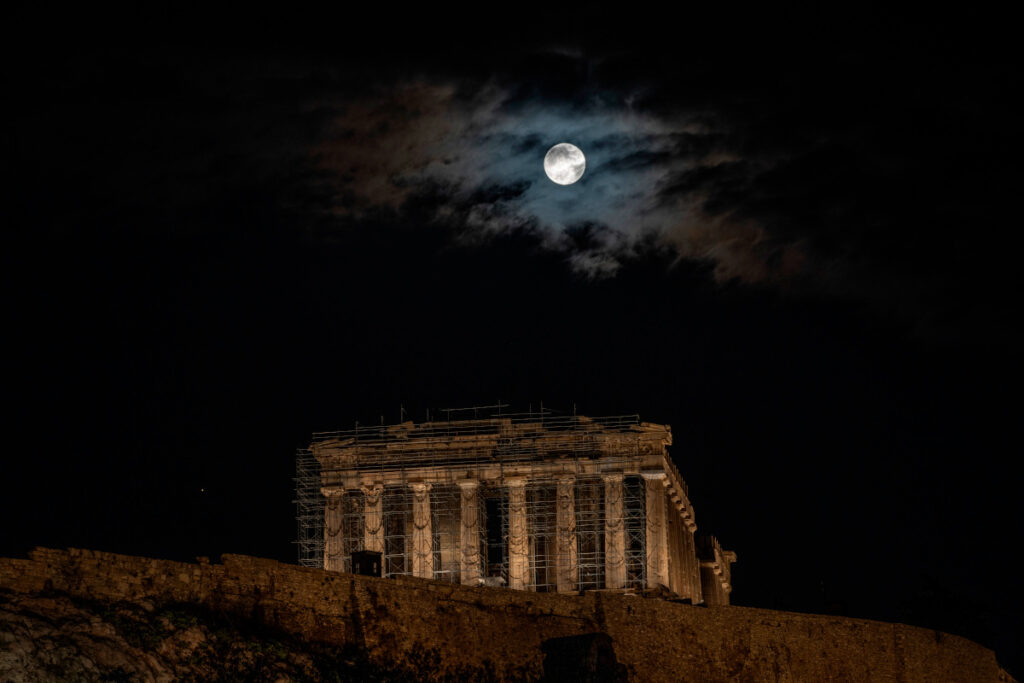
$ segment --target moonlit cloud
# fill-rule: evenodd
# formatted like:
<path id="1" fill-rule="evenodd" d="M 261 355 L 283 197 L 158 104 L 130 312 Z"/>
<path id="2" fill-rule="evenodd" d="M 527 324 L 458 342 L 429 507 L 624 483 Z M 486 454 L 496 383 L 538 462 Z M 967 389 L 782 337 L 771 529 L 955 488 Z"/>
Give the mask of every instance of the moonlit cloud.
<path id="1" fill-rule="evenodd" d="M 355 219 L 382 208 L 398 211 L 408 202 L 428 190 L 435 201 L 428 218 L 457 225 L 471 238 L 523 228 L 539 232 L 549 246 L 565 250 L 572 268 L 593 276 L 611 275 L 639 241 L 652 238 L 678 250 L 682 257 L 714 260 L 723 276 L 747 276 L 760 270 L 742 266 L 749 231 L 739 230 L 721 216 L 708 218 L 694 197 L 672 192 L 674 181 L 730 161 L 733 155 L 718 145 L 723 133 L 686 114 L 668 118 L 636 110 L 627 97 L 595 97 L 571 103 L 513 99 L 508 91 L 491 84 L 468 91 L 449 84 L 407 84 L 349 104 L 335 118 L 315 150 L 315 162 L 332 180 L 335 198 L 329 210 L 341 218 Z M 547 180 L 541 163 L 547 148 L 564 140 L 583 148 L 588 160 L 587 173 L 574 185 L 560 186 Z M 584 251 L 573 247 L 567 233 L 583 226 L 596 236 Z"/>
<path id="2" fill-rule="evenodd" d="M 79 130 L 67 125 L 58 107 L 42 117 L 54 135 L 16 141 L 34 164 L 59 156 L 71 179 L 89 178 L 88 195 L 118 197 L 119 208 L 160 196 L 168 229 L 204 231 L 196 220 L 226 196 L 250 194 L 304 232 L 330 239 L 347 231 L 437 228 L 459 244 L 485 245 L 497 236 L 519 233 L 558 256 L 575 272 L 594 278 L 610 277 L 651 254 L 696 266 L 719 282 L 751 283 L 789 292 L 867 302 L 908 319 L 948 316 L 954 299 L 957 311 L 979 311 L 977 291 L 998 289 L 1011 266 L 978 269 L 981 245 L 998 243 L 997 222 L 975 216 L 1011 196 L 1009 176 L 971 161 L 980 147 L 998 148 L 1012 118 L 986 121 L 974 104 L 981 95 L 967 72 L 952 83 L 965 95 L 951 99 L 942 78 L 904 89 L 917 71 L 886 82 L 892 63 L 880 54 L 854 70 L 847 61 L 812 64 L 808 73 L 774 52 L 755 63 L 724 53 L 714 59 L 658 52 L 615 51 L 602 41 L 600 50 L 518 46 L 475 68 L 460 55 L 408 70 L 382 61 L 371 70 L 323 62 L 266 59 L 255 69 L 219 57 L 199 68 L 167 63 L 161 72 L 169 79 L 155 104 L 104 103 L 91 120 L 108 134 L 87 138 L 95 148 L 81 149 Z M 582 147 L 588 170 L 577 184 L 559 187 L 546 178 L 541 162 L 548 147 L 564 140 Z M 102 176 L 89 173 L 96 158 L 111 154 L 100 141 L 126 131 L 136 135 Z M 189 140 L 192 144 L 160 145 L 164 139 Z M 950 136 L 950 121 L 968 134 Z"/>

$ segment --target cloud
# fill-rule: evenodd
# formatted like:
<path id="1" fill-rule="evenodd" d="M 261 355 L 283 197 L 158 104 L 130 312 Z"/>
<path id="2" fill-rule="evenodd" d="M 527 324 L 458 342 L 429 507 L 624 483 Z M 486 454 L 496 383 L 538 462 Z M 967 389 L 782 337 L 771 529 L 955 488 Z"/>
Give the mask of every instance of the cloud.
<path id="1" fill-rule="evenodd" d="M 314 45 L 303 22 L 300 57 L 253 50 L 215 50 L 115 49 L 69 53 L 54 60 L 56 81 L 22 75 L 34 84 L 15 120 L 14 157 L 33 192 L 14 193 L 25 213 L 53 216 L 44 223 L 72 234 L 86 220 L 134 223 L 141 214 L 151 229 L 206 234 L 253 212 L 283 211 L 281 226 L 304 225 L 328 231 L 391 223 L 444 225 L 461 242 L 481 242 L 507 232 L 527 232 L 582 274 L 610 278 L 643 249 L 671 250 L 679 260 L 705 261 L 716 279 L 890 305 L 902 318 L 961 318 L 960 327 L 1013 320 L 1008 303 L 1019 288 L 1018 258 L 1005 233 L 1015 223 L 1020 135 L 1008 94 L 1019 77 L 1007 52 L 1014 41 L 983 40 L 985 48 L 956 52 L 963 16 L 943 29 L 915 15 L 905 23 L 864 19 L 863 32 L 841 22 L 764 24 L 774 10 L 739 27 L 728 21 L 668 22 L 652 35 L 646 14 L 631 32 L 620 12 L 605 27 L 565 31 L 568 21 L 547 21 L 542 36 L 512 31 L 500 45 L 489 31 L 445 41 L 411 23 L 409 33 L 422 42 L 403 40 L 341 40 L 330 21 L 322 44 Z M 561 188 L 545 178 L 540 161 L 551 144 L 572 141 L 587 154 L 587 172 L 579 183 Z"/>
<path id="2" fill-rule="evenodd" d="M 997 146 L 998 128 L 986 127 L 987 110 L 944 95 L 950 85 L 938 78 L 918 79 L 913 90 L 903 87 L 910 77 L 900 56 L 844 54 L 823 61 L 769 53 L 755 63 L 728 52 L 718 61 L 632 49 L 605 55 L 585 50 L 539 50 L 472 76 L 452 64 L 425 74 L 380 79 L 375 88 L 347 91 L 332 100 L 308 156 L 321 188 L 317 206 L 339 224 L 352 224 L 383 212 L 394 219 L 443 224 L 462 241 L 476 242 L 511 231 L 530 232 L 576 271 L 597 278 L 614 276 L 640 249 L 670 249 L 678 259 L 709 263 L 715 279 L 869 302 L 893 309 L 901 317 L 941 315 L 944 301 L 959 297 L 958 309 L 983 286 L 1004 285 L 1007 263 L 985 270 L 980 245 L 999 241 L 989 216 L 998 213 L 1007 179 L 978 165 L 975 151 Z M 564 140 L 578 145 L 588 157 L 586 175 L 575 185 L 557 186 L 543 175 L 542 158 L 549 147 Z M 952 83 L 973 93 L 967 71 Z"/>
<path id="3" fill-rule="evenodd" d="M 730 153 L 721 147 L 722 133 L 683 114 L 670 119 L 635 110 L 626 96 L 594 96 L 580 103 L 517 97 L 512 90 L 492 83 L 471 87 L 443 83 L 405 83 L 350 103 L 337 113 L 313 151 L 314 163 L 335 187 L 329 212 L 344 220 L 356 220 L 382 208 L 400 214 L 414 205 L 418 216 L 452 225 L 477 237 L 521 229 L 537 231 L 549 247 L 564 250 L 573 269 L 598 277 L 611 275 L 638 244 L 653 236 L 666 245 L 679 246 L 683 255 L 726 262 L 720 272 L 740 275 L 754 272 L 732 263 L 738 231 L 730 227 L 721 246 L 707 243 L 722 225 L 722 217 L 709 218 L 694 208 L 690 195 L 704 187 L 684 188 L 685 182 L 729 163 Z M 587 156 L 587 173 L 575 185 L 558 186 L 545 177 L 541 162 L 547 149 L 563 140 L 578 145 Z M 582 226 L 605 237 L 581 249 L 572 236 Z M 700 235 L 699 247 L 692 236 Z"/>

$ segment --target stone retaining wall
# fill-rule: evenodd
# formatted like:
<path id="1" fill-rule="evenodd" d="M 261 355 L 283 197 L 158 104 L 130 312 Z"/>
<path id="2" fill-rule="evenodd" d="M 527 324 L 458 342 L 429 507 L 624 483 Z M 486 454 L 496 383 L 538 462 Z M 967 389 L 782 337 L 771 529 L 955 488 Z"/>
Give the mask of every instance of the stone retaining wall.
<path id="1" fill-rule="evenodd" d="M 927 629 L 872 621 L 790 613 L 732 606 L 696 607 L 658 599 L 608 593 L 589 593 L 582 596 L 521 592 L 486 587 L 472 588 L 424 579 L 382 579 L 310 569 L 252 557 L 225 554 L 220 564 L 174 562 L 83 550 L 36 549 L 27 560 L 0 558 L 0 589 L 22 593 L 56 592 L 94 600 L 144 603 L 189 602 L 258 620 L 308 640 L 361 647 L 372 662 L 418 666 L 438 678 L 491 669 L 507 680 L 540 678 L 543 671 L 542 642 L 548 638 L 602 631 L 612 636 L 616 657 L 636 681 L 886 681 L 1011 682 L 990 650 L 966 639 Z"/>

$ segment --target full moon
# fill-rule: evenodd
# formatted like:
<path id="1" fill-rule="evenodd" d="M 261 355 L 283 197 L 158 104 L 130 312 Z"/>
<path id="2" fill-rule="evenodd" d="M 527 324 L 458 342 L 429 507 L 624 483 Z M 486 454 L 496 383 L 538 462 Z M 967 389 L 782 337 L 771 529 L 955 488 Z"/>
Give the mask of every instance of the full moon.
<path id="1" fill-rule="evenodd" d="M 574 145 L 569 143 L 559 143 L 549 149 L 544 158 L 544 169 L 547 176 L 554 182 L 561 185 L 568 185 L 574 183 L 580 179 L 585 171 L 586 161 L 582 151 Z"/>

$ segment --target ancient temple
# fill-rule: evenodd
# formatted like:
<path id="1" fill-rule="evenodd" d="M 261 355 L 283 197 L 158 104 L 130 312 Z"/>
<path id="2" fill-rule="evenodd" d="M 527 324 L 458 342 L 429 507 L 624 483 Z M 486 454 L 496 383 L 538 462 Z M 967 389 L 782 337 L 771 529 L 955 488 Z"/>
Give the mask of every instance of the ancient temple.
<path id="1" fill-rule="evenodd" d="M 475 585 L 504 585 L 517 590 L 576 592 L 586 590 L 641 590 L 663 587 L 695 603 L 727 604 L 731 585 L 730 565 L 737 558 L 712 538 L 694 537 L 697 527 L 686 484 L 667 453 L 672 440 L 670 426 L 643 422 L 636 416 L 591 417 L 528 413 L 386 425 L 315 434 L 310 448 L 299 451 L 297 476 L 300 564 L 338 571 L 352 571 L 352 555 L 361 551 L 380 552 L 383 576 L 409 575 Z"/>

